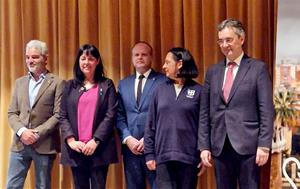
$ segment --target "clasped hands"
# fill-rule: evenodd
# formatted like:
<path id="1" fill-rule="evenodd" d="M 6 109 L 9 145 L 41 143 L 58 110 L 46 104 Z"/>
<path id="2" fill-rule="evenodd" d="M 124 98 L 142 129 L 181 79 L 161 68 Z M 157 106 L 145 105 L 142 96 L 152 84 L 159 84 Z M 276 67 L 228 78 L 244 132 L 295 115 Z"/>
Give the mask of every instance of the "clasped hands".
<path id="1" fill-rule="evenodd" d="M 142 138 L 139 140 L 131 136 L 126 140 L 126 144 L 132 153 L 136 155 L 140 155 L 143 154 L 144 150 L 144 138 Z M 149 170 L 155 170 L 156 168 L 156 164 L 155 160 L 149 160 L 151 161 L 147 161 L 146 164 Z"/>
<path id="2" fill-rule="evenodd" d="M 74 137 L 71 137 L 67 139 L 67 143 L 71 149 L 79 153 L 83 153 L 84 155 L 88 156 L 92 155 L 95 151 L 98 145 L 94 139 L 89 140 L 87 143 L 81 142 L 83 141 L 76 141 Z"/>
<path id="3" fill-rule="evenodd" d="M 37 130 L 31 129 L 27 129 L 23 131 L 20 137 L 21 142 L 26 145 L 30 145 L 35 143 L 40 137 Z"/>
<path id="4" fill-rule="evenodd" d="M 144 138 L 142 138 L 139 140 L 131 136 L 126 140 L 126 144 L 132 153 L 136 155 L 142 155 L 144 151 Z"/>

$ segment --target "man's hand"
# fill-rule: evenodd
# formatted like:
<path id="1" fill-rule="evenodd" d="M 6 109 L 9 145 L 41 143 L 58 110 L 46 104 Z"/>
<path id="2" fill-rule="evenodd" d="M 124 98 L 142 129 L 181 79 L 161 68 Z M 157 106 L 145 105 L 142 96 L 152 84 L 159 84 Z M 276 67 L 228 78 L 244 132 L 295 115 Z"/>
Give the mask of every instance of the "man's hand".
<path id="1" fill-rule="evenodd" d="M 82 153 L 82 151 L 85 145 L 86 144 L 80 141 L 76 141 L 74 137 L 71 137 L 67 139 L 67 143 L 68 145 L 71 149 L 80 153 Z"/>
<path id="2" fill-rule="evenodd" d="M 91 139 L 90 141 L 86 143 L 82 150 L 82 153 L 87 156 L 88 156 L 92 155 L 95 151 L 98 145 L 94 139 Z"/>
<path id="3" fill-rule="evenodd" d="M 21 142 L 26 145 L 30 145 L 36 142 L 39 138 L 38 132 L 35 130 L 31 129 L 27 129 L 25 130 L 24 130 L 20 137 Z"/>
<path id="4" fill-rule="evenodd" d="M 208 167 L 212 167 L 211 158 L 211 152 L 208 150 L 204 150 L 202 151 L 201 152 L 200 157 L 204 166 Z"/>
<path id="5" fill-rule="evenodd" d="M 137 152 L 138 151 L 141 153 L 145 152 L 144 151 L 144 138 L 141 138 L 139 141 L 137 148 Z"/>
<path id="6" fill-rule="evenodd" d="M 139 142 L 140 144 L 139 140 L 138 140 L 135 138 L 131 136 L 132 137 L 130 137 L 126 140 L 126 144 L 132 153 L 136 155 L 140 155 L 143 154 L 139 151 L 138 150 Z"/>
<path id="7" fill-rule="evenodd" d="M 266 151 L 260 148 L 257 149 L 256 158 L 256 163 L 258 166 L 262 166 L 266 163 L 267 163 L 269 156 L 269 151 Z"/>
<path id="8" fill-rule="evenodd" d="M 146 162 L 147 168 L 152 171 L 152 170 L 156 170 L 156 161 L 154 160 L 150 160 Z"/>

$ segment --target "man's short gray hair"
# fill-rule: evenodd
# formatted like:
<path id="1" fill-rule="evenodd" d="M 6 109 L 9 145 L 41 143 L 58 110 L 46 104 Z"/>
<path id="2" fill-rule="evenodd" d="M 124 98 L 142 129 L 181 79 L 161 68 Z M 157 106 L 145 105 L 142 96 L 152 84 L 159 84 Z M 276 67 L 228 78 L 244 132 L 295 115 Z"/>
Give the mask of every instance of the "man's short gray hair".
<path id="1" fill-rule="evenodd" d="M 218 26 L 218 32 L 219 32 L 226 28 L 229 28 L 233 29 L 236 34 L 241 37 L 245 37 L 245 31 L 242 23 L 238 20 L 237 20 L 230 18 L 231 19 L 227 19 L 221 22 Z"/>
<path id="2" fill-rule="evenodd" d="M 38 40 L 33 40 L 29 41 L 26 45 L 26 53 L 29 49 L 33 48 L 38 49 L 42 56 L 43 55 L 47 55 L 48 53 L 48 48 L 46 43 L 42 41 Z"/>

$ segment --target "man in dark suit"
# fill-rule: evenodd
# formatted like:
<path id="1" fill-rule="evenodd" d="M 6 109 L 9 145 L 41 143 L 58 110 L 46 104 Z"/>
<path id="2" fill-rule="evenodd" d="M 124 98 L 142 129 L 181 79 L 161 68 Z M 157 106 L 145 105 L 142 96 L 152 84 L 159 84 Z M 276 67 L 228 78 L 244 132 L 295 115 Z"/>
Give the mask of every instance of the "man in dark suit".
<path id="1" fill-rule="evenodd" d="M 123 144 L 122 147 L 123 158 L 127 188 L 132 189 L 141 189 L 146 188 L 146 177 L 153 189 L 154 187 L 155 172 L 148 170 L 145 163 L 144 150 L 144 130 L 148 109 L 150 99 L 155 87 L 166 79 L 164 75 L 151 69 L 152 57 L 152 47 L 147 42 L 141 41 L 135 44 L 132 49 L 132 60 L 136 73 L 130 76 L 125 78 L 119 82 L 118 90 L 119 98 L 119 106 L 117 116 L 117 127 L 120 134 L 120 137 Z"/>
<path id="2" fill-rule="evenodd" d="M 46 69 L 48 57 L 48 50 L 45 42 L 33 40 L 26 44 L 26 65 L 28 69 L 28 74 L 16 80 L 16 82 L 12 98 L 8 111 L 8 116 L 9 124 L 14 132 L 14 135 L 11 150 L 7 183 L 7 188 L 23 188 L 24 183 L 27 173 L 32 161 L 35 163 L 35 188 L 40 188 L 47 189 L 51 188 L 51 170 L 56 154 L 59 150 L 59 132 L 58 128 L 60 104 L 64 82 Z"/>
<path id="3" fill-rule="evenodd" d="M 274 109 L 272 99 L 272 84 L 267 67 L 264 62 L 251 58 L 244 53 L 242 46 L 245 39 L 245 32 L 241 22 L 231 19 L 223 21 L 218 27 L 218 44 L 222 52 L 226 58 L 217 64 L 213 65 L 207 72 L 201 98 L 198 147 L 201 151 L 201 158 L 203 165 L 208 167 L 212 166 L 212 157 L 215 164 L 216 180 L 218 189 L 236 189 L 238 184 L 240 189 L 255 189 L 259 187 L 259 166 L 263 165 L 267 162 L 271 145 L 273 126 Z"/>

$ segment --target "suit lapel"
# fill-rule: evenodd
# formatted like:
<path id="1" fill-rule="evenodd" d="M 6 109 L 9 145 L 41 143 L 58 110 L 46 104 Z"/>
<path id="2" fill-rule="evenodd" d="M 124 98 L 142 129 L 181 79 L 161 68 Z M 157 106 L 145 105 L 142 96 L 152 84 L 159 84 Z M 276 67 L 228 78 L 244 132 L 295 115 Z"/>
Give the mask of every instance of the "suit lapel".
<path id="1" fill-rule="evenodd" d="M 42 84 L 42 85 L 39 90 L 37 95 L 34 101 L 34 103 L 32 107 L 33 108 L 36 104 L 40 98 L 46 90 L 51 84 L 53 81 L 53 77 L 48 73 L 47 75 L 46 73 L 45 79 Z"/>
<path id="2" fill-rule="evenodd" d="M 152 70 L 149 75 L 149 76 L 146 81 L 142 94 L 141 98 L 140 107 L 144 102 L 145 100 L 147 95 L 151 89 L 156 79 L 156 73 Z"/>
<path id="3" fill-rule="evenodd" d="M 216 74 L 217 74 L 218 90 L 219 94 L 225 103 L 225 101 L 223 93 L 223 87 L 224 77 L 226 64 L 226 60 L 225 60 L 219 64 L 219 68 Z"/>
<path id="4" fill-rule="evenodd" d="M 250 67 L 250 64 L 248 63 L 248 59 L 244 56 L 240 64 L 240 66 L 238 70 L 237 74 L 234 80 L 233 85 L 228 98 L 228 104 L 236 91 L 238 87 L 241 83 L 241 82 L 247 73 Z"/>
<path id="5" fill-rule="evenodd" d="M 107 89 L 107 84 L 106 86 L 105 82 L 99 82 L 98 85 L 98 96 L 96 105 L 95 114 L 93 119 L 93 123 L 95 123 L 96 114 L 97 116 L 99 113 L 103 113 L 100 110 L 104 101 L 104 96 L 106 95 Z M 96 128 L 94 124 L 93 126 L 93 129 Z M 79 97 L 81 94 L 83 93 L 79 93 Z"/>
<path id="6" fill-rule="evenodd" d="M 135 74 L 131 76 L 129 80 L 126 84 L 128 95 L 129 100 L 128 102 L 132 103 L 132 107 L 137 107 L 136 105 L 135 90 L 135 80 L 136 76 Z"/>
<path id="7" fill-rule="evenodd" d="M 30 107 L 29 96 L 29 89 L 28 91 L 29 87 L 29 81 L 30 79 L 28 75 L 25 80 L 24 79 L 21 86 L 23 87 L 20 89 L 20 94 L 24 94 L 25 98 L 25 104 L 29 107 Z"/>

